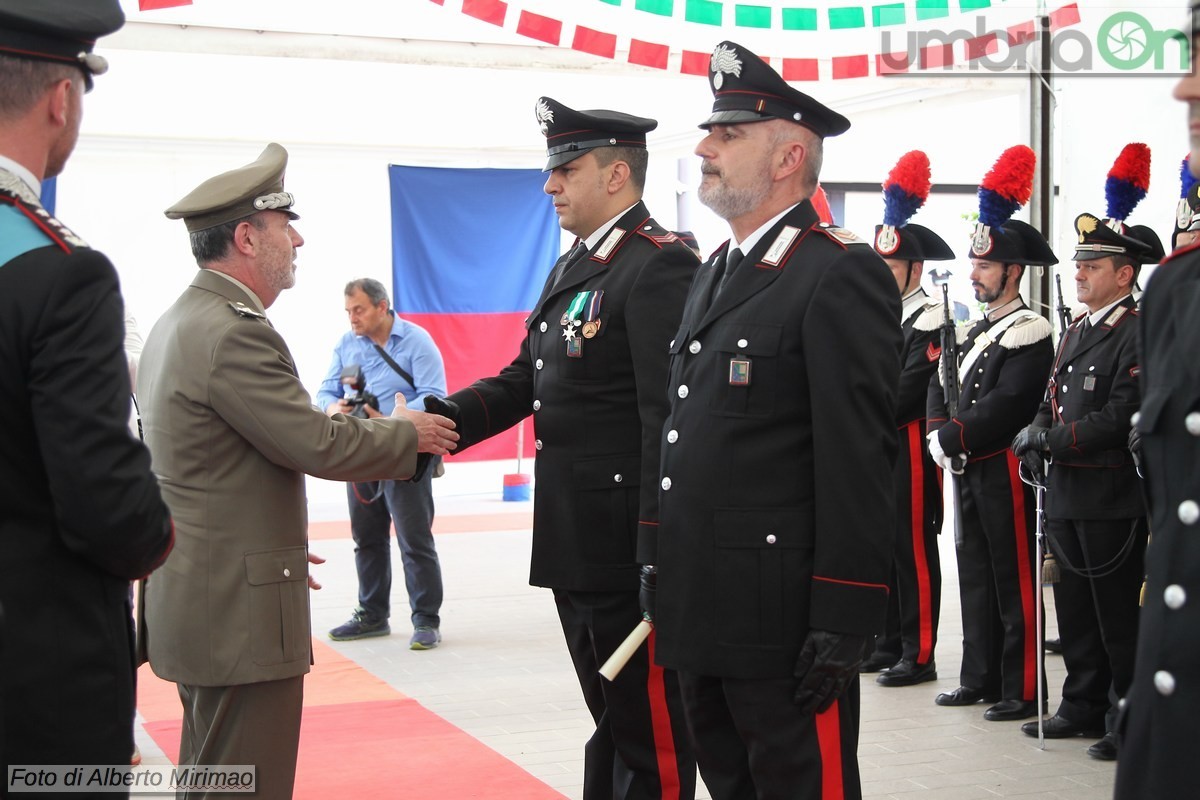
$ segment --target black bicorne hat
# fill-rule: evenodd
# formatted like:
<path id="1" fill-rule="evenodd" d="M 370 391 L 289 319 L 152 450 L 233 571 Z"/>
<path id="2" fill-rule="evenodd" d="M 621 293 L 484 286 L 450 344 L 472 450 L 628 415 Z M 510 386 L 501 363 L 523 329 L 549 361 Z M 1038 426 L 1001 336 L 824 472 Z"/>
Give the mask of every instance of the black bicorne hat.
<path id="1" fill-rule="evenodd" d="M 876 252 L 885 257 L 911 261 L 935 261 L 952 260 L 956 257 L 949 245 L 937 234 L 928 228 L 915 223 L 911 223 L 898 227 L 876 225 L 874 245 Z M 889 228 L 889 232 L 881 234 L 884 228 Z"/>
<path id="2" fill-rule="evenodd" d="M 1130 237 L 1139 240 L 1147 246 L 1147 250 L 1140 258 L 1140 264 L 1154 264 L 1160 262 L 1166 255 L 1164 247 L 1161 240 L 1153 229 L 1145 225 L 1126 226 L 1125 234 Z"/>
<path id="3" fill-rule="evenodd" d="M 1009 219 L 1002 226 L 983 229 L 984 237 L 982 246 L 980 242 L 980 229 L 977 227 L 969 257 L 1003 263 L 1010 263 L 1031 266 L 1048 266 L 1056 264 L 1058 260 L 1044 236 L 1028 223 L 1019 220 Z"/>

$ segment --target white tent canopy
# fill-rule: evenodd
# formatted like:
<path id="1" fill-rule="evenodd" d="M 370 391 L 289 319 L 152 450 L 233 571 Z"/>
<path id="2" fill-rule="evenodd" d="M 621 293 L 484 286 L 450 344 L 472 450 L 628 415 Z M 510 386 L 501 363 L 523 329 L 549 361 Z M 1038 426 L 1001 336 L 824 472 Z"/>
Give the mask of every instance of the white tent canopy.
<path id="1" fill-rule="evenodd" d="M 387 279 L 390 272 L 390 224 L 386 164 L 540 168 L 545 148 L 531 112 L 541 94 L 579 108 L 616 108 L 660 120 L 650 137 L 651 165 L 646 201 L 664 226 L 694 229 L 706 251 L 727 237 L 725 225 L 691 200 L 699 168 L 692 150 L 703 134 L 695 127 L 712 105 L 707 80 L 680 72 L 682 50 L 707 51 L 725 37 L 777 58 L 817 57 L 826 75 L 830 55 L 879 47 L 875 30 L 801 32 L 687 22 L 687 1 L 674 0 L 672 17 L 641 13 L 633 0 L 512 0 L 503 28 L 463 12 L 483 0 L 355 0 L 195 0 L 191 6 L 143 12 L 126 0 L 128 24 L 97 47 L 113 64 L 88 97 L 80 145 L 59 182 L 59 216 L 117 264 L 128 303 L 146 332 L 191 278 L 193 267 L 182 224 L 166 220 L 161 212 L 205 177 L 252 160 L 269 140 L 289 148 L 288 189 L 296 194 L 306 244 L 300 252 L 298 283 L 269 312 L 296 354 L 303 382 L 313 391 L 324 372 L 333 343 L 345 328 L 341 291 L 346 279 L 366 275 Z M 853 129 L 827 143 L 822 183 L 878 186 L 901 153 L 918 147 L 930 155 L 935 185 L 975 185 L 1005 147 L 1029 140 L 1029 80 L 1012 74 L 962 70 L 954 73 L 835 79 L 794 84 L 850 117 Z M 1179 185 L 1178 168 L 1187 146 L 1184 106 L 1169 99 L 1174 78 L 1145 71 L 1109 77 L 1057 77 L 1054 151 L 1050 156 L 1057 188 L 1052 244 L 1069 269 L 1072 219 L 1084 210 L 1104 215 L 1104 175 L 1125 143 L 1143 140 L 1155 153 L 1150 194 L 1132 217 L 1169 239 Z M 620 32 L 613 59 L 547 45 L 515 31 L 518 10 L 557 16 L 570 31 L 582 26 Z M 974 197 L 936 194 L 916 217 L 965 252 Z M 883 210 L 877 192 L 847 195 L 843 224 L 869 238 Z M 627 64 L 631 33 L 672 46 L 667 70 Z M 1094 32 L 1100 19 L 1122 8 L 1109 0 L 1080 0 L 1081 27 Z M 1035 6 L 1004 4 L 1005 20 L 1034 19 Z M 1160 10 L 1158 19 L 1183 20 L 1183 5 Z M 950 22 L 966 26 L 970 18 L 955 0 Z M 504 261 L 480 240 L 480 258 Z M 824 0 L 804 5 L 827 9 L 847 3 Z M 793 3 L 760 1 L 776 13 Z M 961 282 L 966 263 L 952 265 Z"/>

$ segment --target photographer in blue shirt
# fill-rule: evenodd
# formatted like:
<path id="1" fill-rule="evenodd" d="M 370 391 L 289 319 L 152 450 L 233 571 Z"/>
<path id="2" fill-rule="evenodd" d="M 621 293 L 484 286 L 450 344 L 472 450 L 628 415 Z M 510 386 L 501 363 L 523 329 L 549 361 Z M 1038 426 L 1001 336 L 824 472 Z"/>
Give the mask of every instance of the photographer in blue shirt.
<path id="1" fill-rule="evenodd" d="M 389 635 L 391 572 L 389 525 L 394 522 L 401 554 L 414 631 L 410 640 L 411 650 L 430 650 L 441 641 L 439 612 L 443 597 L 442 577 L 431 529 L 434 513 L 431 480 L 440 462 L 436 459 L 418 480 L 346 484 L 359 585 L 359 603 L 350 620 L 328 632 L 331 639 L 341 641 Z M 424 329 L 395 315 L 384 285 L 372 278 L 353 279 L 345 288 L 345 307 L 351 328 L 335 346 L 332 362 L 317 394 L 317 402 L 330 416 L 340 413 L 371 417 L 386 416 L 394 409 L 396 393 L 402 393 L 409 407 L 422 408 L 426 395 L 445 396 L 446 382 L 442 357 L 431 336 Z M 360 367 L 362 380 L 354 381 Z"/>

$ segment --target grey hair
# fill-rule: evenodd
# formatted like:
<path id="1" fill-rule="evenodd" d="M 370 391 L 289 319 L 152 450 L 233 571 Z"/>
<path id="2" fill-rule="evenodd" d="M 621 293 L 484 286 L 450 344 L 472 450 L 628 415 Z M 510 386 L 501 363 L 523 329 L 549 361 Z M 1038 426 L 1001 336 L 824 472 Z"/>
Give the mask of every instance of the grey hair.
<path id="1" fill-rule="evenodd" d="M 782 121 L 785 123 L 776 126 L 772 140 L 772 147 L 796 141 L 802 144 L 805 149 L 805 157 L 802 167 L 805 192 L 810 195 L 816 191 L 823 162 L 823 139 L 808 128 L 788 121 Z"/>
<path id="2" fill-rule="evenodd" d="M 267 224 L 257 213 L 248 216 L 198 231 L 191 232 L 189 236 L 191 249 L 198 265 L 202 267 L 208 264 L 222 261 L 228 256 L 236 229 L 241 223 L 249 223 L 261 232 Z"/>
<path id="3" fill-rule="evenodd" d="M 390 299 L 384 286 L 380 281 L 370 278 L 359 278 L 346 283 L 344 293 L 347 297 L 358 291 L 362 291 L 369 299 L 372 305 L 377 305 L 381 302 L 387 303 L 387 307 L 390 308 Z"/>

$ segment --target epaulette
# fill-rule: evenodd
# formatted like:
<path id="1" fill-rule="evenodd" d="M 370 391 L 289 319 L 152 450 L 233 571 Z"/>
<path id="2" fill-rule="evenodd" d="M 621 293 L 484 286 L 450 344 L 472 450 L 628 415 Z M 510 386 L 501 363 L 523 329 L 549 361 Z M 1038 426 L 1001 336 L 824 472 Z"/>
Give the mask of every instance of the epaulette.
<path id="1" fill-rule="evenodd" d="M 661 227 L 652 219 L 647 219 L 637 230 L 637 234 L 649 240 L 661 249 L 664 245 L 680 241 L 678 236 L 673 232 Z"/>
<path id="2" fill-rule="evenodd" d="M 229 301 L 228 306 L 240 316 L 266 320 L 265 314 L 239 301 Z"/>
<path id="3" fill-rule="evenodd" d="M 961 344 L 965 343 L 974 327 L 982 321 L 981 319 L 970 320 L 966 325 L 957 326 L 957 343 Z"/>
<path id="4" fill-rule="evenodd" d="M 651 241 L 657 247 L 661 249 L 664 244 L 679 241 L 678 235 L 662 227 L 652 217 L 647 217 L 630 230 L 614 226 L 602 240 L 590 257 L 592 261 L 607 264 L 622 246 L 633 238 L 631 232 Z"/>
<path id="5" fill-rule="evenodd" d="M 1003 347 L 1010 350 L 1018 349 L 1049 338 L 1052 333 L 1052 326 L 1044 317 L 1035 314 L 1013 324 L 1001 334 L 998 343 Z"/>
<path id="6" fill-rule="evenodd" d="M 88 248 L 88 244 L 80 237 L 42 207 L 39 200 L 29 192 L 24 183 L 10 173 L 0 169 L 0 203 L 8 205 L 21 215 L 34 230 L 29 230 L 29 236 L 22 237 L 36 244 L 21 252 L 43 246 L 53 245 L 68 253 L 79 248 Z M 13 251 L 16 243 L 10 240 L 6 249 Z M 10 258 L 20 253 L 10 252 Z"/>
<path id="7" fill-rule="evenodd" d="M 841 245 L 845 246 L 856 244 L 866 245 L 867 243 L 850 230 L 822 222 L 817 225 L 816 229 Z"/>
<path id="8" fill-rule="evenodd" d="M 923 308 L 920 314 L 913 323 L 914 330 L 929 331 L 938 330 L 944 323 L 944 309 L 942 304 L 935 301 L 930 301 Z M 960 326 L 956 325 L 956 329 Z"/>

